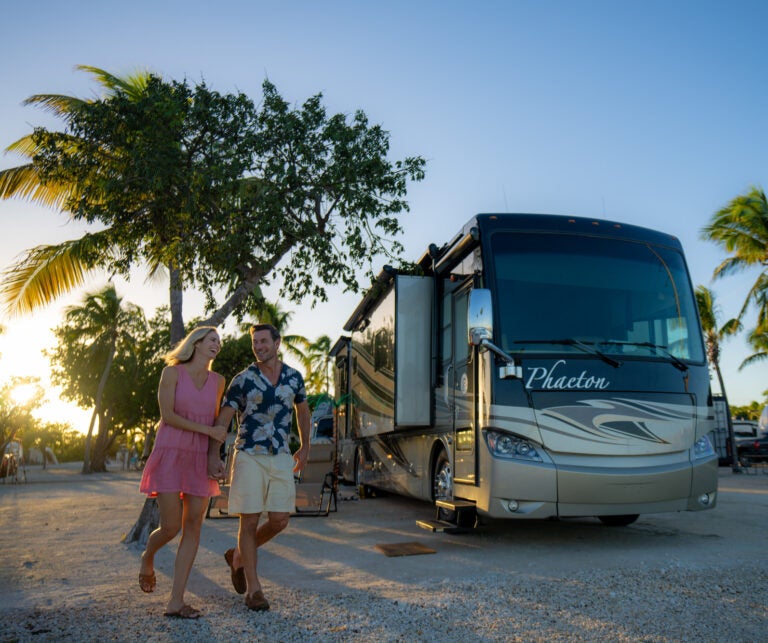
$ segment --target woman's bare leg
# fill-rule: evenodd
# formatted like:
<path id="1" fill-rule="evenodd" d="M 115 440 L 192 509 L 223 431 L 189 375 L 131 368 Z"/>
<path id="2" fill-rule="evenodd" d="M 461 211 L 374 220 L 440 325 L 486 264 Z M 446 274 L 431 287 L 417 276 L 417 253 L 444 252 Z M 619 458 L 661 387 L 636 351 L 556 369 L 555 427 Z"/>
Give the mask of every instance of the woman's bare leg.
<path id="1" fill-rule="evenodd" d="M 140 574 L 151 575 L 154 571 L 154 559 L 156 552 L 175 537 L 181 529 L 182 523 L 182 505 L 177 492 L 175 493 L 164 493 L 158 494 L 157 499 L 160 515 L 159 526 L 149 536 L 145 550 L 141 556 Z"/>
<path id="2" fill-rule="evenodd" d="M 180 610 L 184 604 L 184 594 L 186 586 L 199 546 L 201 530 L 208 499 L 203 497 L 185 495 L 183 502 L 182 533 L 176 556 L 174 568 L 174 575 L 171 596 L 167 606 L 167 612 L 174 612 Z"/>

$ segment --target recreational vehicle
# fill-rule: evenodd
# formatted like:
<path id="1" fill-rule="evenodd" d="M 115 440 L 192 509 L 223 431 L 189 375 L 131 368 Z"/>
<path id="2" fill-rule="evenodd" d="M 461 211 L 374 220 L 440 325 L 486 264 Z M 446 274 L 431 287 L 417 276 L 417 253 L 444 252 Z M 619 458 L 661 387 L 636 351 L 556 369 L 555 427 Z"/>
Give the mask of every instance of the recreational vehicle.
<path id="1" fill-rule="evenodd" d="M 346 333 L 333 348 L 337 394 L 345 401 L 336 409 L 340 476 L 355 483 L 431 501 L 453 511 L 470 507 L 476 517 L 532 519 L 595 516 L 608 525 L 627 525 L 644 513 L 712 509 L 717 501 L 717 458 L 708 436 L 714 427 L 712 399 L 700 323 L 681 244 L 669 234 L 609 221 L 553 215 L 479 214 L 444 246 L 430 245 L 421 258 L 405 271 L 386 267 L 344 325 Z"/>

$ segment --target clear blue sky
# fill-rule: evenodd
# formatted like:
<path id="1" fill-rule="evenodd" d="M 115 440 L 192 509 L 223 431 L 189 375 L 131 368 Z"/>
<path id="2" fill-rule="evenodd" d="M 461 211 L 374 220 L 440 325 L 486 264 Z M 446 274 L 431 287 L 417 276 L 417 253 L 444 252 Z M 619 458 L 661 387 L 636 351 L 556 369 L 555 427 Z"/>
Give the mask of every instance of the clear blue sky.
<path id="1" fill-rule="evenodd" d="M 706 284 L 716 291 L 723 320 L 736 314 L 756 273 L 747 273 L 710 284 L 712 271 L 725 255 L 698 235 L 712 214 L 734 197 L 768 178 L 766 91 L 768 2 L 683 0 L 628 2 L 606 1 L 332 1 L 135 1 L 128 3 L 64 0 L 32 1 L 5 4 L 0 25 L 0 53 L 6 62 L 0 74 L 0 147 L 4 148 L 37 125 L 56 126 L 56 122 L 36 108 L 20 106 L 23 99 L 38 92 L 90 96 L 98 89 L 87 74 L 73 70 L 76 64 L 93 65 L 121 75 L 142 67 L 174 79 L 203 80 L 219 92 L 242 91 L 259 101 L 261 82 L 268 76 L 287 100 L 297 103 L 320 91 L 329 112 L 362 110 L 392 133 L 392 159 L 418 154 L 428 159 L 426 180 L 410 188 L 411 213 L 404 217 L 406 257 L 416 259 L 430 242 L 446 242 L 473 213 L 493 211 L 553 213 L 600 217 L 657 228 L 681 238 L 695 284 Z M 0 202 L 4 233 L 0 239 L 0 263 L 4 268 L 26 247 L 75 237 L 82 230 L 53 212 L 15 202 Z M 51 344 L 46 329 L 60 322 L 60 306 L 37 316 L 4 323 L 10 330 L 0 341 L 0 379 L 37 360 L 40 347 Z M 743 334 L 724 345 L 723 367 L 732 404 L 760 400 L 768 384 L 768 364 L 736 370 L 748 350 Z M 310 336 L 339 334 L 358 297 L 335 294 L 330 303 L 314 309 L 286 303 L 295 312 L 292 330 Z M 151 313 L 167 297 L 165 285 L 144 285 L 140 275 L 118 290 Z M 188 296 L 185 317 L 202 314 L 199 300 Z M 18 164 L 16 156 L 0 157 L 0 168 Z"/>

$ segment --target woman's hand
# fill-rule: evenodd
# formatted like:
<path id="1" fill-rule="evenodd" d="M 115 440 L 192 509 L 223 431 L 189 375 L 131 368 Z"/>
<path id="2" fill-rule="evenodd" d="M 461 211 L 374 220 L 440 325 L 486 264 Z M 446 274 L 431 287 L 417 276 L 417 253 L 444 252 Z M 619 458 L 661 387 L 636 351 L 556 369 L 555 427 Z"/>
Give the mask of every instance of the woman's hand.
<path id="1" fill-rule="evenodd" d="M 219 442 L 225 442 L 227 433 L 227 428 L 219 425 L 217 425 L 210 428 L 210 430 L 208 434 L 210 438 Z"/>

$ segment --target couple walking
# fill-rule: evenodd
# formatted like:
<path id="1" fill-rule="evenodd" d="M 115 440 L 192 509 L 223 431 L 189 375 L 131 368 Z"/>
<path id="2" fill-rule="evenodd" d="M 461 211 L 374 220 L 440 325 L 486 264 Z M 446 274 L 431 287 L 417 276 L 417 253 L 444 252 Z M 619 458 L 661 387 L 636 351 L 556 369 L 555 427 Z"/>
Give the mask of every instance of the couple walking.
<path id="1" fill-rule="evenodd" d="M 160 513 L 159 527 L 151 533 L 141 559 L 139 583 L 144 593 L 155 590 L 154 557 L 157 551 L 182 531 L 174 567 L 173 585 L 165 616 L 189 619 L 199 618 L 201 612 L 184 602 L 184 591 L 198 549 L 202 524 L 209 497 L 219 495 L 218 480 L 223 478 L 225 468 L 219 453 L 230 423 L 236 414 L 239 422 L 228 502 L 229 512 L 240 516 L 237 547 L 227 550 L 225 556 L 236 591 L 245 595 L 245 605 L 256 612 L 270 609 L 257 573 L 258 548 L 286 528 L 295 504 L 294 472 L 302 470 L 306 464 L 309 451 L 310 415 L 303 378 L 299 372 L 279 360 L 280 334 L 273 325 L 257 324 L 250 329 L 255 362 L 234 377 L 226 391 L 223 377 L 209 369 L 221 347 L 219 335 L 215 327 L 198 327 L 165 356 L 166 366 L 162 372 L 158 392 L 161 420 L 153 450 L 145 466 L 140 486 L 141 493 L 156 494 Z M 294 408 L 297 414 L 301 448 L 291 456 L 289 438 Z M 268 520 L 259 524 L 264 512 Z"/>

